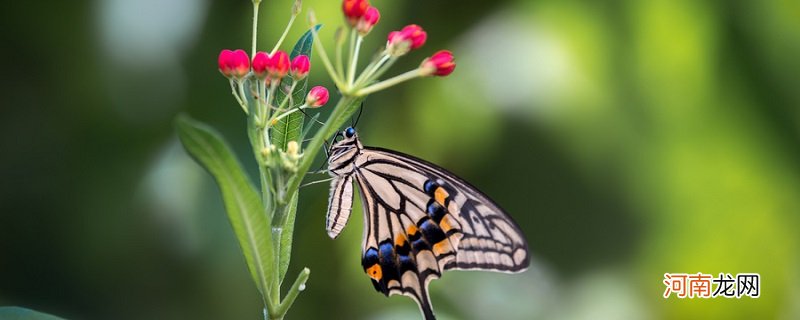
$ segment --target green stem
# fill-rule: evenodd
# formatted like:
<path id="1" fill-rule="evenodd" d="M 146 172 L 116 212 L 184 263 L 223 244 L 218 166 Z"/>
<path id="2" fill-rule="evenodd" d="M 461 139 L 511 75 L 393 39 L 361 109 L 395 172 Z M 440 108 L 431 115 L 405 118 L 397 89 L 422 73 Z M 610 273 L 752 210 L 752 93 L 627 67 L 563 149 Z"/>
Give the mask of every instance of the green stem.
<path id="1" fill-rule="evenodd" d="M 281 298 L 280 286 L 282 279 L 280 279 L 278 274 L 280 269 L 281 247 L 281 240 L 283 228 L 279 226 L 277 228 L 273 223 L 272 230 L 272 234 L 274 258 L 274 269 L 275 274 L 273 277 L 271 296 L 273 305 L 278 306 L 280 305 L 280 296 Z M 286 206 L 280 206 L 277 211 L 281 211 L 285 210 Z"/>
<path id="2" fill-rule="evenodd" d="M 266 102 L 267 97 L 266 84 L 265 80 L 258 79 L 257 82 L 260 85 L 258 86 L 259 92 L 259 113 L 261 116 L 261 118 L 264 118 L 263 113 L 268 112 L 267 101 Z"/>
<path id="3" fill-rule="evenodd" d="M 284 109 L 287 103 L 288 103 L 293 100 L 293 94 L 298 82 L 293 80 L 292 84 L 289 91 L 288 90 L 288 94 L 285 95 L 283 100 L 280 104 L 278 108 L 279 111 Z"/>
<path id="4" fill-rule="evenodd" d="M 347 62 L 345 63 L 349 66 L 352 64 L 353 56 L 355 49 L 355 37 L 356 31 L 355 29 L 351 29 L 350 35 L 347 39 L 349 48 L 348 51 Z M 348 80 L 350 76 L 348 72 L 349 68 L 347 70 L 343 70 L 347 78 L 343 80 L 347 81 L 348 86 L 351 83 Z"/>
<path id="5" fill-rule="evenodd" d="M 266 173 L 267 169 L 264 165 L 264 157 L 261 152 L 263 143 L 263 137 L 259 131 L 263 129 L 257 122 L 257 116 L 256 112 L 251 112 L 248 118 L 248 134 L 258 166 L 260 174 L 262 191 L 262 199 L 264 202 L 265 212 L 269 212 L 272 208 L 271 201 L 272 197 L 269 191 L 269 177 Z M 274 303 L 270 291 L 270 284 L 274 282 L 272 273 L 266 272 L 267 267 L 260 264 L 261 258 L 254 259 L 258 267 L 256 267 L 259 280 L 257 286 L 262 295 L 263 302 L 267 310 L 275 310 L 278 304 Z M 266 264 L 271 265 L 274 258 L 274 252 L 265 252 L 266 258 Z M 266 215 L 267 220 L 271 225 L 270 216 Z M 270 251 L 273 249 L 270 243 Z M 257 245 L 253 244 L 254 249 Z"/>
<path id="6" fill-rule="evenodd" d="M 402 74 L 370 86 L 360 90 L 356 92 L 356 96 L 364 96 L 384 89 L 395 85 L 408 80 L 421 76 L 419 69 L 414 69 Z"/>
<path id="7" fill-rule="evenodd" d="M 288 111 L 289 112 L 284 113 L 277 117 L 272 120 L 271 121 L 270 123 L 281 120 L 282 119 L 298 111 L 309 107 L 309 106 L 304 104 L 304 105 L 301 106 Z"/>
<path id="8" fill-rule="evenodd" d="M 258 15 L 260 3 L 260 0 L 258 1 L 254 1 L 253 4 L 253 9 L 254 7 L 253 13 L 252 36 L 252 43 L 251 58 L 255 56 L 256 52 L 257 37 Z"/>
<path id="9" fill-rule="evenodd" d="M 280 46 L 285 39 L 297 15 L 293 13 L 283 33 L 274 47 L 270 53 L 270 55 L 274 54 L 280 47 Z"/>
<path id="10" fill-rule="evenodd" d="M 350 67 L 348 73 L 348 84 L 352 87 L 354 83 L 355 74 L 359 56 L 360 49 L 363 38 L 361 35 L 356 35 L 356 33 L 353 33 L 356 37 L 355 44 L 351 59 Z M 355 32 L 355 28 L 354 31 Z"/>
<path id="11" fill-rule="evenodd" d="M 238 84 L 240 99 L 241 97 L 242 101 L 247 101 L 246 95 L 244 89 L 244 81 L 238 81 L 237 86 Z"/>
<path id="12" fill-rule="evenodd" d="M 304 268 L 298 276 L 281 304 L 277 306 L 276 314 L 283 316 L 287 312 L 294 302 L 299 293 L 305 289 L 305 286 L 310 274 L 310 270 L 308 268 Z"/>
<path id="13" fill-rule="evenodd" d="M 295 80 L 292 85 L 288 95 L 284 96 L 283 100 L 278 107 L 273 108 L 275 111 L 266 123 L 266 126 L 270 127 L 280 119 L 284 117 L 285 113 L 280 115 L 280 112 L 284 111 L 284 108 L 291 99 L 292 91 L 293 93 L 297 83 Z"/>
<path id="14" fill-rule="evenodd" d="M 336 64 L 336 70 L 339 77 L 344 78 L 344 71 L 342 53 L 342 49 L 344 42 L 341 38 L 344 37 L 341 35 L 337 37 L 336 42 L 336 50 L 335 54 Z M 343 29 L 340 29 L 336 31 L 342 33 L 344 33 Z"/>
<path id="15" fill-rule="evenodd" d="M 374 79 L 376 79 L 383 75 L 398 59 L 400 57 L 392 56 L 391 56 L 387 62 L 383 65 L 375 70 L 372 77 Z M 369 82 L 367 81 L 366 81 L 362 84 L 366 84 Z"/>
<path id="16" fill-rule="evenodd" d="M 270 87 L 268 92 L 267 101 L 264 114 L 263 123 L 264 129 L 263 131 L 265 142 L 264 148 L 270 148 L 269 130 L 266 129 L 271 125 L 268 121 L 269 117 L 270 117 L 269 112 L 273 109 L 272 105 L 274 98 L 276 94 L 276 89 L 279 84 L 277 80 L 271 80 Z"/>
<path id="17" fill-rule="evenodd" d="M 237 92 L 235 86 L 234 81 L 232 78 L 230 81 L 231 91 L 232 89 L 232 94 L 235 98 L 238 103 L 242 108 L 246 115 L 249 113 L 248 107 L 247 106 L 242 100 L 239 96 Z"/>
<path id="18" fill-rule="evenodd" d="M 336 85 L 340 90 L 344 89 L 342 81 L 338 76 L 329 59 L 321 41 L 320 40 L 315 26 L 316 20 L 313 16 L 313 11 L 310 15 L 312 24 L 311 29 L 312 35 L 314 39 L 314 46 L 317 50 L 322 61 L 329 75 Z"/>
<path id="19" fill-rule="evenodd" d="M 373 76 L 384 64 L 387 60 L 392 59 L 389 63 L 390 66 L 396 58 L 384 53 L 379 60 L 374 61 L 374 62 L 367 66 L 362 74 L 357 78 L 354 86 L 359 87 L 373 80 Z M 380 77 L 380 74 L 376 75 Z"/>

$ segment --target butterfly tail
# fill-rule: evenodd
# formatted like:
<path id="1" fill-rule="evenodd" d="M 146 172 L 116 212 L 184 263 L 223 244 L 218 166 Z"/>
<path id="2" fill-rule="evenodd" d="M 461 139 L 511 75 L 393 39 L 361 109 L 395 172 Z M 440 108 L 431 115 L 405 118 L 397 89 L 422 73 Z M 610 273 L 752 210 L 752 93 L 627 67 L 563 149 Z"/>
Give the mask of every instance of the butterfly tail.
<path id="1" fill-rule="evenodd" d="M 436 318 L 430 306 L 424 306 L 423 313 L 425 320 L 435 320 Z"/>
<path id="2" fill-rule="evenodd" d="M 433 312 L 432 307 L 429 296 L 428 296 L 427 292 L 423 292 L 423 295 L 417 302 L 425 320 L 435 320 L 436 318 Z"/>

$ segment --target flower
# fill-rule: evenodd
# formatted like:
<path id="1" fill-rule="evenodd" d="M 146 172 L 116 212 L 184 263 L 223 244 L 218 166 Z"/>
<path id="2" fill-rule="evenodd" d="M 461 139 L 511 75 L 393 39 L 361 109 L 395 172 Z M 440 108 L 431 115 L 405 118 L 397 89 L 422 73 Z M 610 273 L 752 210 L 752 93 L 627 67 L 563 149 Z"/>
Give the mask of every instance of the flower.
<path id="1" fill-rule="evenodd" d="M 274 79 L 281 79 L 287 75 L 290 67 L 290 62 L 288 54 L 281 50 L 279 50 L 270 56 L 270 62 L 267 66 L 267 71 L 269 72 L 269 76 Z"/>
<path id="2" fill-rule="evenodd" d="M 358 22 L 365 14 L 370 6 L 369 1 L 367 0 L 344 0 L 342 4 L 342 9 L 344 14 L 348 21 L 351 26 L 355 26 Z"/>
<path id="3" fill-rule="evenodd" d="M 308 55 L 299 55 L 293 59 L 291 63 L 291 69 L 290 69 L 292 76 L 295 80 L 302 80 L 308 75 L 310 67 L 310 61 Z"/>
<path id="4" fill-rule="evenodd" d="M 270 58 L 268 54 L 264 52 L 257 52 L 254 57 L 252 63 L 253 70 L 256 77 L 262 79 L 266 77 L 267 73 L 267 66 L 270 62 Z"/>
<path id="5" fill-rule="evenodd" d="M 292 140 L 287 143 L 286 152 L 289 156 L 294 156 L 296 157 L 299 153 L 299 145 L 297 141 L 293 140 Z"/>
<path id="6" fill-rule="evenodd" d="M 268 75 L 272 79 L 280 79 L 284 77 L 289 73 L 290 63 L 288 55 L 284 51 L 278 50 L 274 54 L 270 55 L 265 52 L 257 52 L 253 60 L 253 70 L 257 77 L 262 79 Z"/>
<path id="7" fill-rule="evenodd" d="M 456 66 L 452 52 L 445 50 L 440 50 L 430 57 L 425 59 L 420 66 L 422 74 L 425 76 L 435 75 L 436 76 L 446 76 L 453 72 Z"/>
<path id="8" fill-rule="evenodd" d="M 370 6 L 365 13 L 357 23 L 356 28 L 360 35 L 363 36 L 367 35 L 378 22 L 380 19 L 380 13 L 378 9 L 374 7 Z"/>
<path id="9" fill-rule="evenodd" d="M 233 77 L 234 78 L 241 79 L 245 77 L 249 71 L 250 67 L 250 61 L 246 51 L 239 49 L 233 51 L 226 49 L 220 52 L 218 59 L 218 68 L 223 75 L 229 78 Z"/>
<path id="10" fill-rule="evenodd" d="M 390 32 L 387 38 L 387 51 L 394 56 L 399 56 L 403 55 L 424 45 L 427 38 L 427 34 L 420 26 L 413 24 L 405 27 L 399 31 Z"/>
<path id="11" fill-rule="evenodd" d="M 314 108 L 320 107 L 326 104 L 329 99 L 329 92 L 325 87 L 321 86 L 314 86 L 309 92 L 306 98 L 306 104 Z"/>

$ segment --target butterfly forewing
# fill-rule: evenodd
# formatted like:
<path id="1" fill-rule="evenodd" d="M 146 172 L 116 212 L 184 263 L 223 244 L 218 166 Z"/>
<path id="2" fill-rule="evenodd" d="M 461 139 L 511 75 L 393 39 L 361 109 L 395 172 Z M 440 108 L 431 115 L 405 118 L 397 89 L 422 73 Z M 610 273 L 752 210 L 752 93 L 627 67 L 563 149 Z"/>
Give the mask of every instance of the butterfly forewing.
<path id="1" fill-rule="evenodd" d="M 326 224 L 326 229 L 330 237 L 335 239 L 343 229 L 347 222 L 352 211 L 353 195 L 353 185 L 352 176 L 348 175 L 335 178 L 332 182 L 329 199 L 328 212 Z"/>

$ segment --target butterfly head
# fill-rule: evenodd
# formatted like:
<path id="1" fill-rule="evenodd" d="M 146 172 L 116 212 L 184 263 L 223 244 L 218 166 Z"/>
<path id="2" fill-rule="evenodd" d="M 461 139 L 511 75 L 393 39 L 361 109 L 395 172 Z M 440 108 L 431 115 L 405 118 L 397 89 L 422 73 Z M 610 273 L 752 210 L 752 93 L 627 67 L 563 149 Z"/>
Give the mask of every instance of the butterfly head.
<path id="1" fill-rule="evenodd" d="M 345 138 L 352 138 L 355 136 L 356 132 L 356 130 L 352 127 L 347 127 L 343 132 L 343 136 L 344 134 Z"/>
<path id="2" fill-rule="evenodd" d="M 351 171 L 350 165 L 363 147 L 361 144 L 355 129 L 353 127 L 349 127 L 336 135 L 328 153 L 329 154 L 328 165 L 330 173 L 336 175 L 340 175 Z"/>

